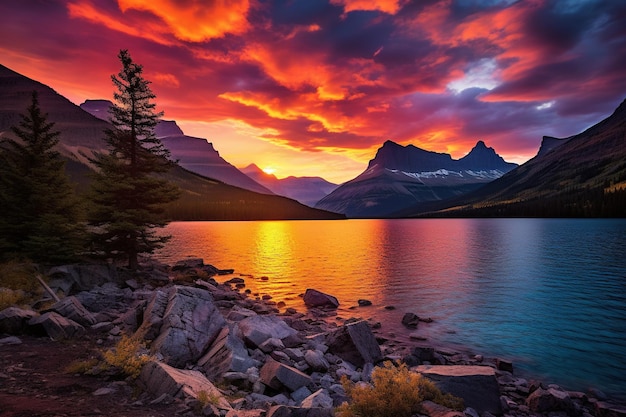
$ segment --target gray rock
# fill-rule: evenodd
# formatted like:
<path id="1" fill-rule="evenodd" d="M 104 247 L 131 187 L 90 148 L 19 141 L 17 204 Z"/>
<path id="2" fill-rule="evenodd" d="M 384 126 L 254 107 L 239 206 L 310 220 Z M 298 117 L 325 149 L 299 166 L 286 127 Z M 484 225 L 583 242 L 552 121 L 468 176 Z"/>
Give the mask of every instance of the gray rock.
<path id="1" fill-rule="evenodd" d="M 371 306 L 372 304 L 373 303 L 369 300 L 365 299 L 359 299 L 358 301 L 358 305 L 363 307 L 364 306 Z"/>
<path id="2" fill-rule="evenodd" d="M 69 296 L 52 305 L 49 309 L 47 309 L 42 312 L 53 311 L 66 318 L 73 320 L 83 326 L 93 326 L 97 321 L 94 315 L 86 309 L 76 297 L 72 296 Z"/>
<path id="3" fill-rule="evenodd" d="M 464 413 L 452 410 L 446 407 L 427 400 L 421 403 L 420 406 L 425 414 L 430 417 L 465 417 Z"/>
<path id="4" fill-rule="evenodd" d="M 505 359 L 498 359 L 500 358 L 496 359 L 496 366 L 498 370 L 513 373 L 513 365 L 511 361 L 503 360 Z"/>
<path id="5" fill-rule="evenodd" d="M 539 388 L 532 392 L 526 400 L 526 405 L 533 411 L 543 413 L 543 412 L 558 411 L 572 412 L 574 409 L 574 404 L 567 392 L 558 390 L 554 388 L 545 389 Z"/>
<path id="6" fill-rule="evenodd" d="M 427 365 L 423 365 L 413 369 L 434 382 L 441 390 L 463 399 L 466 406 L 472 408 L 481 414 L 488 412 L 494 414 L 501 414 L 501 408 L 499 386 L 496 378 L 494 369 L 487 366 L 477 366 L 455 365 L 448 366 L 438 365 L 433 366 Z"/>
<path id="7" fill-rule="evenodd" d="M 317 307 L 338 308 L 339 303 L 336 297 L 324 293 L 314 289 L 306 289 L 303 299 L 305 304 L 310 307 Z"/>
<path id="8" fill-rule="evenodd" d="M 3 333 L 13 335 L 17 335 L 22 334 L 27 331 L 28 323 L 32 318 L 36 317 L 40 314 L 31 310 L 26 310 L 16 307 L 10 307 L 0 311 L 0 333 Z"/>
<path id="9" fill-rule="evenodd" d="M 290 406 L 281 405 L 277 405 L 270 408 L 267 412 L 266 417 L 335 417 L 334 409 L 330 408 L 305 408 Z"/>
<path id="10" fill-rule="evenodd" d="M 85 328 L 79 324 L 54 312 L 49 312 L 37 317 L 33 317 L 28 323 L 33 333 L 40 335 L 47 334 L 52 340 L 62 340 L 75 338 L 83 336 L 85 333 Z"/>
<path id="11" fill-rule="evenodd" d="M 215 399 L 215 405 L 221 409 L 231 409 L 230 405 L 221 393 L 201 372 L 193 370 L 185 370 L 177 369 L 166 364 L 154 361 L 152 361 L 143 366 L 139 379 L 140 384 L 150 393 L 154 396 L 159 396 L 164 394 L 176 398 L 192 398 L 197 399 L 200 392 L 204 391 L 209 397 Z"/>
<path id="12" fill-rule="evenodd" d="M 621 405 L 613 404 L 606 402 L 602 401 L 598 401 L 595 405 L 596 417 L 626 417 L 626 405 Z"/>
<path id="13" fill-rule="evenodd" d="M 383 358 L 382 353 L 374 335 L 366 321 L 357 321 L 343 326 L 328 335 L 326 341 L 330 352 L 343 359 L 357 366 L 361 367 L 366 363 L 377 363 Z"/>
<path id="14" fill-rule="evenodd" d="M 117 315 L 127 310 L 129 305 L 134 301 L 132 289 L 128 288 L 123 289 L 114 283 L 106 283 L 87 291 L 83 291 L 77 294 L 76 297 L 86 309 L 94 313 L 115 311 Z"/>
<path id="15" fill-rule="evenodd" d="M 222 374 L 229 372 L 245 372 L 250 368 L 259 366 L 261 363 L 251 358 L 241 339 L 235 335 L 230 326 L 224 326 L 215 340 L 205 354 L 198 360 L 198 364 L 207 376 L 213 380 L 219 380 Z"/>
<path id="16" fill-rule="evenodd" d="M 171 366 L 182 367 L 189 363 L 197 362 L 216 339 L 223 328 L 226 324 L 225 320 L 215 305 L 210 293 L 204 289 L 180 286 L 173 286 L 167 292 L 167 306 L 163 310 L 163 293 L 155 292 L 154 296 L 148 306 L 146 320 L 138 330 L 137 334 L 149 340 L 154 334 L 158 334 L 151 344 L 152 353 L 160 353 Z"/>
<path id="17" fill-rule="evenodd" d="M 313 371 L 321 372 L 327 372 L 330 366 L 328 362 L 324 357 L 324 355 L 321 351 L 315 350 L 309 350 L 305 352 L 304 358 L 307 363 Z"/>
<path id="18" fill-rule="evenodd" d="M 304 386 L 291 393 L 291 398 L 297 403 L 301 403 L 305 398 L 309 397 L 312 393 L 306 386 Z"/>
<path id="19" fill-rule="evenodd" d="M 402 319 L 401 323 L 406 326 L 410 328 L 417 328 L 420 320 L 418 316 L 416 314 L 408 312 L 409 313 L 405 313 Z"/>
<path id="20" fill-rule="evenodd" d="M 16 336 L 10 336 L 8 337 L 0 338 L 0 346 L 5 345 L 17 345 L 22 344 L 22 340 L 20 339 Z"/>
<path id="21" fill-rule="evenodd" d="M 333 408 L 333 400 L 325 389 L 320 389 L 309 396 L 302 401 L 301 406 L 303 408 Z"/>
<path id="22" fill-rule="evenodd" d="M 274 389 L 279 390 L 284 387 L 292 392 L 311 383 L 311 377 L 294 368 L 276 361 L 272 359 L 268 359 L 260 371 L 260 381 L 264 384 Z"/>
<path id="23" fill-rule="evenodd" d="M 259 347 L 270 338 L 274 338 L 283 340 L 296 335 L 297 331 L 286 324 L 283 320 L 276 316 L 254 315 L 241 320 L 238 325 L 243 340 L 248 344 L 254 347 Z"/>
<path id="24" fill-rule="evenodd" d="M 74 264 L 54 267 L 49 270 L 47 275 L 50 279 L 48 285 L 53 289 L 59 289 L 67 295 L 74 291 L 88 291 L 97 286 L 100 286 L 106 283 L 111 283 L 122 284 L 123 280 L 120 277 L 116 268 L 110 264 Z"/>
<path id="25" fill-rule="evenodd" d="M 173 271 L 200 268 L 204 267 L 204 263 L 202 258 L 194 257 L 190 257 L 177 261 L 172 268 Z"/>

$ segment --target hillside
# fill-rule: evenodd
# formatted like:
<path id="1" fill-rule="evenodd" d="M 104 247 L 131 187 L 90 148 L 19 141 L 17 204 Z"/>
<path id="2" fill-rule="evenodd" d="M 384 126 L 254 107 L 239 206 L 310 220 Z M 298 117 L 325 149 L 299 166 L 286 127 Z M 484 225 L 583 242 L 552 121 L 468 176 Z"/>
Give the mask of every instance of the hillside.
<path id="1" fill-rule="evenodd" d="M 626 99 L 612 115 L 581 133 L 564 139 L 547 138 L 537 156 L 495 181 L 464 197 L 445 204 L 414 207 L 396 214 L 400 216 L 428 215 L 445 216 L 495 216 L 499 217 L 516 216 L 549 217 L 626 217 Z"/>
<path id="2" fill-rule="evenodd" d="M 367 169 L 354 179 L 345 183 L 316 204 L 317 208 L 342 213 L 351 218 L 372 218 L 391 217 L 398 211 L 412 207 L 417 204 L 431 203 L 454 198 L 468 193 L 499 177 L 517 166 L 503 160 L 493 149 L 480 140 L 466 156 L 458 160 L 453 159 L 449 154 L 433 152 L 421 149 L 412 145 L 402 146 L 391 141 L 386 141 L 369 164 Z"/>
<path id="3" fill-rule="evenodd" d="M 21 115 L 30 103 L 33 89 L 38 92 L 42 111 L 48 114 L 49 120 L 55 122 L 55 128 L 61 132 L 58 149 L 68 161 L 66 170 L 81 192 L 86 188 L 89 180 L 88 173 L 91 169 L 88 158 L 93 156 L 94 152 L 102 152 L 105 148 L 103 129 L 109 127 L 108 123 L 88 113 L 45 85 L 30 79 L 0 65 L 0 137 L 10 135 L 10 127 L 18 123 Z M 259 194 L 190 172 L 178 166 L 167 176 L 182 189 L 183 195 L 180 200 L 171 205 L 168 210 L 174 220 L 249 220 L 272 219 L 335 219 L 345 217 L 331 212 L 312 209 L 297 202 L 283 197 Z"/>

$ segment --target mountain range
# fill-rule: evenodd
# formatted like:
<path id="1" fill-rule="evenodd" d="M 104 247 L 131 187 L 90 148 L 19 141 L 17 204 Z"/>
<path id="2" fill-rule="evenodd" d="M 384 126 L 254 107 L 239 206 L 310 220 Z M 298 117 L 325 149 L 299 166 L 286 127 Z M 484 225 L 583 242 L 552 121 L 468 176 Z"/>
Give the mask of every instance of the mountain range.
<path id="1" fill-rule="evenodd" d="M 471 193 L 456 199 L 429 205 L 418 205 L 396 212 L 394 216 L 405 217 L 424 215 L 432 216 L 547 217 L 626 217 L 626 99 L 610 116 L 581 133 L 565 138 L 544 137 L 539 151 L 535 157 L 498 179 Z"/>
<path id="2" fill-rule="evenodd" d="M 57 148 L 67 161 L 66 170 L 80 191 L 85 189 L 89 181 L 88 173 L 93 169 L 90 160 L 95 154 L 106 151 L 103 131 L 110 126 L 107 122 L 80 108 L 47 86 L 0 65 L 0 138 L 11 135 L 10 127 L 18 124 L 31 101 L 32 91 L 38 92 L 40 106 L 43 112 L 48 114 L 48 120 L 55 123 L 55 129 L 61 132 L 60 141 Z M 337 219 L 345 216 L 321 210 L 311 208 L 291 199 L 273 194 L 267 189 L 268 194 L 254 192 L 203 176 L 178 165 L 166 176 L 181 188 L 182 196 L 178 201 L 168 206 L 168 212 L 173 219 L 184 220 L 251 220 L 274 219 Z"/>
<path id="3" fill-rule="evenodd" d="M 182 189 L 182 197 L 167 209 L 173 219 L 186 220 L 332 219 L 350 217 L 401 217 L 434 216 L 468 217 L 481 216 L 502 217 L 523 216 L 568 217 L 626 216 L 626 100 L 609 117 L 581 133 L 565 138 L 544 137 L 537 155 L 519 167 L 505 161 L 481 140 L 464 158 L 455 161 L 449 154 L 426 151 L 411 145 L 403 146 L 390 141 L 384 143 L 362 174 L 333 190 L 336 186 L 318 177 L 278 179 L 264 173 L 253 164 L 240 171 L 224 160 L 207 140 L 186 136 L 174 121 L 160 121 L 155 133 L 166 143 L 180 162 L 167 176 Z M 90 160 L 95 154 L 106 151 L 103 132 L 108 126 L 107 101 L 89 100 L 82 104 L 91 112 L 83 110 L 47 86 L 0 65 L 0 138 L 11 135 L 10 127 L 18 124 L 30 102 L 32 91 L 38 91 L 40 106 L 61 133 L 58 149 L 67 161 L 66 170 L 81 192 L 87 187 L 92 166 Z M 322 197 L 314 209 L 294 200 L 312 204 L 318 197 Z M 229 182 L 246 181 L 237 187 Z M 259 192 L 249 191 L 246 187 L 256 187 Z M 275 194 L 289 194 L 293 199 Z"/>
<path id="4" fill-rule="evenodd" d="M 403 146 L 391 141 L 386 141 L 368 165 L 367 169 L 355 178 L 345 183 L 317 203 L 315 207 L 344 214 L 352 218 L 388 217 L 397 212 L 420 203 L 446 200 L 472 191 L 500 177 L 505 173 L 515 168 L 517 164 L 506 162 L 492 148 L 488 147 L 480 140 L 465 157 L 455 160 L 449 154 L 432 152 L 411 145 Z"/>
<path id="5" fill-rule="evenodd" d="M 290 176 L 286 178 L 278 179 L 275 175 L 266 173 L 253 163 L 240 170 L 245 174 L 274 193 L 280 195 L 286 196 L 309 206 L 313 206 L 320 200 L 336 189 L 338 185 L 330 182 L 320 177 L 300 177 Z"/>

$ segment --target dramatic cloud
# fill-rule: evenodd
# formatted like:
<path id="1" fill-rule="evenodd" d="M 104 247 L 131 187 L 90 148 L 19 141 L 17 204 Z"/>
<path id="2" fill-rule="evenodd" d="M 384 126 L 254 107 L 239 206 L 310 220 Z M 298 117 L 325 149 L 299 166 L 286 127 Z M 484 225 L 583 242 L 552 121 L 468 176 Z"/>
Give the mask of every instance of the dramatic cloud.
<path id="1" fill-rule="evenodd" d="M 129 49 L 134 59 L 144 65 L 146 77 L 152 81 L 159 109 L 165 111 L 166 118 L 178 120 L 187 133 L 208 138 L 228 161 L 240 166 L 259 161 L 277 168 L 277 175 L 323 175 L 336 181 L 348 180 L 363 170 L 379 146 L 388 139 L 462 157 L 479 140 L 483 140 L 506 158 L 520 163 L 535 155 L 543 135 L 564 136 L 575 134 L 607 116 L 626 96 L 626 2 L 599 0 L 321 0 L 317 1 L 195 0 L 93 0 L 47 1 L 25 0 L 0 4 L 0 54 L 2 64 L 49 85 L 75 102 L 112 95 L 109 75 L 117 71 L 116 53 L 122 48 Z"/>

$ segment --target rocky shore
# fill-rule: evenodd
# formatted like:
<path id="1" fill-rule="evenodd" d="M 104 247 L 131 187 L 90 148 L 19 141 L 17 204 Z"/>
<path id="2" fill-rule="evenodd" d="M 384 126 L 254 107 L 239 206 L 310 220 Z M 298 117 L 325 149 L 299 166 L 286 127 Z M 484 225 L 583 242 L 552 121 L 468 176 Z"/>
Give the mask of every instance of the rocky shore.
<path id="1" fill-rule="evenodd" d="M 166 411 L 139 415 L 309 417 L 336 416 L 336 407 L 349 400 L 341 383 L 342 377 L 358 384 L 370 384 L 373 370 L 386 361 L 401 362 L 434 382 L 443 391 L 464 399 L 465 411 L 455 411 L 425 400 L 420 413 L 431 417 L 548 416 L 626 416 L 626 407 L 611 402 L 600 392 L 573 392 L 516 376 L 512 362 L 430 346 L 417 335 L 407 344 L 383 337 L 378 323 L 359 317 L 359 308 L 353 310 L 355 317 L 340 321 L 333 319 L 340 300 L 311 288 L 302 295 L 306 309 L 298 311 L 264 294 L 253 294 L 246 286 L 247 276 L 234 276 L 232 270 L 220 270 L 197 258 L 188 258 L 169 266 L 147 259 L 141 264 L 141 273 L 132 274 L 108 265 L 71 265 L 54 268 L 47 272 L 49 286 L 60 301 L 41 300 L 29 308 L 11 307 L 0 312 L 0 348 L 6 368 L 0 372 L 0 415 L 24 415 L 2 403 L 21 391 L 15 387 L 20 365 L 9 361 L 22 353 L 24 341 L 35 336 L 51 345 L 81 341 L 80 349 L 92 348 L 101 353 L 106 346 L 122 355 L 120 342 L 132 337 L 146 347 L 137 374 L 124 379 L 114 373 L 101 371 L 85 357 L 81 373 L 90 375 L 91 396 L 115 402 L 122 391 L 131 397 L 133 410 L 160 406 Z M 411 329 L 428 320 L 407 311 L 401 323 Z M 98 408 L 94 415 L 122 415 Z M 368 300 L 359 300 L 359 306 L 368 306 Z"/>

